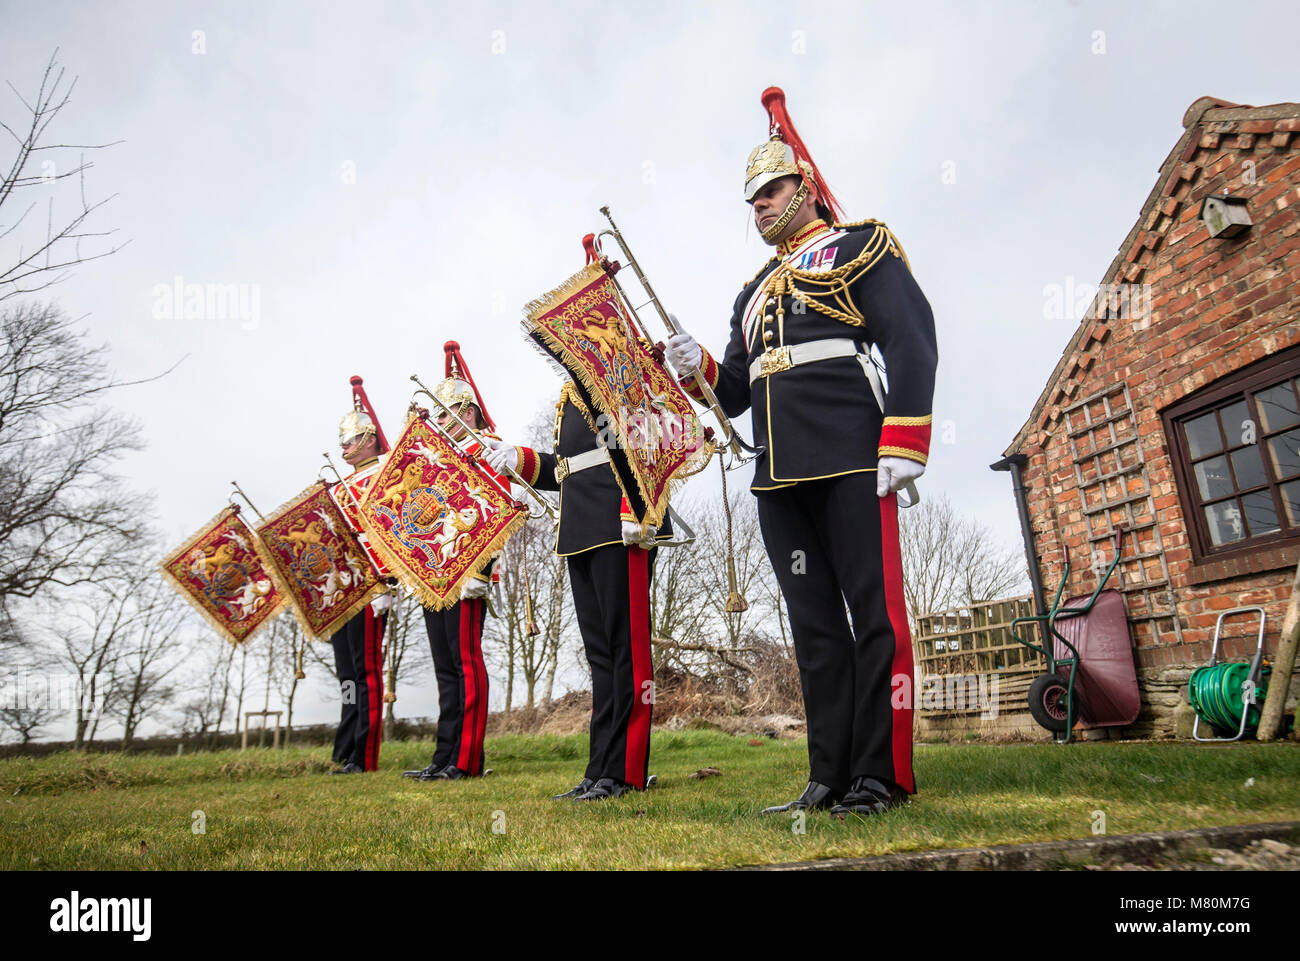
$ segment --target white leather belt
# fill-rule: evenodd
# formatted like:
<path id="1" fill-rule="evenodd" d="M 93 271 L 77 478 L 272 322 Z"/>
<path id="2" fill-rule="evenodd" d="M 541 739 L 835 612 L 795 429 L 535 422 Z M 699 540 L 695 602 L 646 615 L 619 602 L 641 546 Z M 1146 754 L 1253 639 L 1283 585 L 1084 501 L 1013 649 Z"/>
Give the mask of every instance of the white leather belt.
<path id="1" fill-rule="evenodd" d="M 868 352 L 861 349 L 867 346 L 849 338 L 832 338 L 774 348 L 770 347 L 750 364 L 749 373 L 751 387 L 759 378 L 791 369 L 801 365 L 835 358 L 856 356 L 869 382 L 878 405 L 883 412 L 884 396 L 879 374 Z"/>
<path id="2" fill-rule="evenodd" d="M 565 458 L 557 456 L 555 474 L 557 483 L 561 483 L 572 474 L 610 461 L 609 451 L 602 445 L 594 449 L 572 457 Z"/>

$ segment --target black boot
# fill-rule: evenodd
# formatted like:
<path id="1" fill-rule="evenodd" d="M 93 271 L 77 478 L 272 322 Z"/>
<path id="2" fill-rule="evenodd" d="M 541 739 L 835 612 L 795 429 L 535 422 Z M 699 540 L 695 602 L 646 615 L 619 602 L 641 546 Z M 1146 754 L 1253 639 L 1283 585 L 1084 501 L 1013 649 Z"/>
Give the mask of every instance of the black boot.
<path id="1" fill-rule="evenodd" d="M 849 814 L 865 816 L 882 813 L 892 808 L 911 803 L 908 794 L 897 787 L 888 785 L 874 778 L 863 776 L 854 779 L 849 792 L 831 810 L 831 814 L 842 817 Z"/>
<path id="2" fill-rule="evenodd" d="M 430 776 L 427 780 L 457 780 L 469 777 L 467 773 L 454 765 L 450 764 Z"/>
<path id="3" fill-rule="evenodd" d="M 359 765 L 353 762 L 349 761 L 341 769 L 329 772 L 333 775 L 345 774 L 364 773 L 364 769 Z"/>
<path id="4" fill-rule="evenodd" d="M 432 761 L 426 768 L 418 770 L 408 770 L 403 772 L 402 777 L 409 778 L 420 780 L 429 780 L 435 777 L 444 767 Z"/>
<path id="5" fill-rule="evenodd" d="M 774 806 L 763 809 L 760 813 L 765 815 L 800 810 L 813 810 L 831 808 L 838 800 L 838 793 L 828 786 L 811 780 L 802 794 L 795 800 L 786 804 Z"/>
<path id="6" fill-rule="evenodd" d="M 632 789 L 629 785 L 610 778 L 600 778 L 584 793 L 576 797 L 575 801 L 592 801 L 618 797 Z"/>
<path id="7" fill-rule="evenodd" d="M 553 799 L 559 800 L 564 799 L 575 799 L 584 794 L 593 786 L 594 780 L 584 777 L 576 786 L 565 792 L 560 794 L 554 795 Z"/>

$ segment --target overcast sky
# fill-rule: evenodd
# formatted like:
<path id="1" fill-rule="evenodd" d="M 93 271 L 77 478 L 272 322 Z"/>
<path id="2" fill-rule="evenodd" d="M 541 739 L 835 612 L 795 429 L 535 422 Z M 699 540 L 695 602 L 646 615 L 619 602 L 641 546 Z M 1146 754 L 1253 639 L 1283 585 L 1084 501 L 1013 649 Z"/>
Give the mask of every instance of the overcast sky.
<path id="1" fill-rule="evenodd" d="M 78 85 L 50 135 L 60 142 L 123 142 L 96 154 L 86 185 L 91 199 L 116 194 L 97 222 L 130 244 L 112 257 L 85 266 L 51 295 L 109 348 L 121 379 L 147 378 L 185 359 L 168 378 L 117 393 L 115 406 L 140 420 L 150 448 L 126 462 L 127 480 L 156 494 L 157 526 L 177 543 L 223 506 L 234 477 L 265 512 L 310 483 L 349 403 L 348 376 L 360 373 L 392 438 L 410 395 L 408 375 L 441 378 L 444 340 L 457 338 L 504 436 L 513 440 L 558 391 L 556 378 L 517 334 L 521 306 L 582 266 L 581 235 L 602 226 L 597 208 L 608 203 L 665 303 L 710 351 L 722 352 L 734 296 L 768 256 L 741 196 L 745 157 L 768 133 L 758 94 L 770 83 L 785 87 L 792 118 L 851 219 L 881 218 L 899 237 L 936 315 L 940 353 L 934 444 L 922 496 L 945 494 L 1009 545 L 1021 544 L 1008 475 L 989 472 L 1029 412 L 1079 319 L 1048 317 L 1045 287 L 1099 282 L 1179 135 L 1183 112 L 1201 94 L 1256 105 L 1297 99 L 1295 3 L 1106 3 L 1072 0 L 1013 3 L 603 3 L 40 3 L 0 1 L 0 77 L 30 97 L 53 50 Z M 187 318 L 159 293 L 180 284 L 246 284 L 246 316 Z M 22 120 L 21 103 L 0 89 L 0 119 Z M 305 722 L 336 716 L 324 698 L 300 715 Z M 691 485 L 717 485 L 715 470 Z"/>

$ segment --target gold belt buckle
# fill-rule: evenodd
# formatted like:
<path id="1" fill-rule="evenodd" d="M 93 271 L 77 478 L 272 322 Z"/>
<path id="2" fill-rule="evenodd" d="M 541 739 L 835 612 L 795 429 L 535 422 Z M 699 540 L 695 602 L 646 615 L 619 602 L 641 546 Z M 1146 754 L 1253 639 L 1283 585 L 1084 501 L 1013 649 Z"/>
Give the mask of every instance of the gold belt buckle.
<path id="1" fill-rule="evenodd" d="M 561 483 L 566 479 L 570 472 L 567 458 L 557 456 L 556 461 L 556 466 L 554 471 L 557 483 Z"/>
<path id="2" fill-rule="evenodd" d="M 792 365 L 789 346 L 780 348 L 768 348 L 760 357 L 760 366 L 761 376 L 769 376 L 773 374 L 791 369 Z"/>

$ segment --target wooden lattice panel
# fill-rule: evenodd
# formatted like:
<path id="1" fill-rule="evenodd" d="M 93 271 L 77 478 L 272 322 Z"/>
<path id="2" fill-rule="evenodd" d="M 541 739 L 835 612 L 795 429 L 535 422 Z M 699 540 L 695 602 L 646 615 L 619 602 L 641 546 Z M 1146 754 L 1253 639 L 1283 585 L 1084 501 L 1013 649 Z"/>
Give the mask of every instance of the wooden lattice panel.
<path id="1" fill-rule="evenodd" d="M 1103 574 L 1113 559 L 1113 532 L 1121 527 L 1125 532 L 1122 560 L 1109 586 L 1125 592 L 1129 618 L 1138 644 L 1160 641 L 1160 632 L 1172 630 L 1179 643 L 1182 638 L 1161 537 L 1134 410 L 1127 384 L 1122 382 L 1076 403 L 1063 412 L 1081 503 L 1087 556 L 1071 555 L 1072 568 L 1077 572 L 1081 565 L 1091 568 L 1093 580 Z"/>
<path id="2" fill-rule="evenodd" d="M 964 708 L 926 709 L 921 696 L 929 678 L 942 677 L 945 686 L 956 686 L 981 677 L 986 685 L 995 674 L 998 682 L 998 714 L 1027 713 L 1026 694 L 1032 679 L 1047 670 L 1043 656 L 1019 643 L 1011 636 L 1010 625 L 1015 618 L 1034 615 L 1032 597 L 1024 596 L 987 602 L 919 616 L 913 641 L 919 688 L 916 709 L 920 718 L 963 716 L 982 713 L 980 706 L 968 702 Z M 1031 624 L 1021 626 L 1022 637 L 1039 641 L 1038 628 Z"/>

